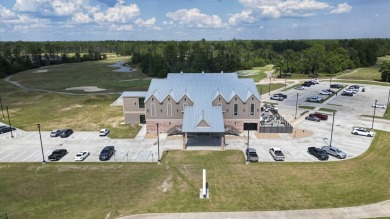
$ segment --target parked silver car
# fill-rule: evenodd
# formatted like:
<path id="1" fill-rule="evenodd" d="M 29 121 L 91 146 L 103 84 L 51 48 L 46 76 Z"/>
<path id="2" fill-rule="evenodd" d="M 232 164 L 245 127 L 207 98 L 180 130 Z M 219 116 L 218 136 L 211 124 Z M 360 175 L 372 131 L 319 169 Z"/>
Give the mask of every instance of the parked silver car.
<path id="1" fill-rule="evenodd" d="M 327 154 L 337 157 L 339 159 L 345 159 L 346 157 L 346 153 L 335 147 L 331 146 L 324 146 L 322 147 L 321 148 L 321 149 L 326 151 L 327 153 Z"/>

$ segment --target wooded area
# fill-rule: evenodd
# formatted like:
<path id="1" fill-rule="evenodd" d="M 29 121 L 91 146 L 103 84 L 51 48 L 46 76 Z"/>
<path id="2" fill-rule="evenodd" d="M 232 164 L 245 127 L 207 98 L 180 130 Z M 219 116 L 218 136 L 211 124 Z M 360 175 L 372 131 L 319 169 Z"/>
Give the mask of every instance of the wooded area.
<path id="1" fill-rule="evenodd" d="M 222 71 L 229 72 L 248 69 L 257 66 L 262 66 L 273 63 L 275 71 L 280 72 L 280 77 L 283 77 L 282 73 L 302 73 L 315 76 L 321 73 L 335 74 L 344 70 L 375 65 L 378 57 L 390 54 L 390 39 L 357 39 L 335 40 L 283 40 L 269 41 L 261 40 L 207 41 L 203 39 L 199 41 L 89 41 L 83 42 L 79 41 L 69 42 L 0 42 L 0 78 L 25 70 L 56 64 L 87 61 L 105 59 L 107 53 L 130 56 L 129 64 L 139 66 L 146 75 L 157 77 L 164 77 L 170 72 L 218 72 Z M 382 73 L 382 80 L 387 81 L 387 73 Z"/>

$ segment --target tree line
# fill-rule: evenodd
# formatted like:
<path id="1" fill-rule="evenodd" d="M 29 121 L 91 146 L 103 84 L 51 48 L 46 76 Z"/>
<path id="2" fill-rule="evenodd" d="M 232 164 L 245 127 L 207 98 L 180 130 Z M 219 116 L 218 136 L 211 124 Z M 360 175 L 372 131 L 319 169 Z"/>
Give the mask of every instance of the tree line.
<path id="1" fill-rule="evenodd" d="M 222 71 L 232 72 L 273 63 L 275 71 L 282 73 L 302 73 L 310 75 L 317 75 L 321 73 L 334 74 L 349 69 L 376 65 L 377 57 L 388 55 L 390 51 L 390 39 L 356 39 L 334 40 L 246 40 L 216 41 L 207 41 L 203 39 L 199 41 L 86 41 L 64 42 L 0 42 L 0 77 L 29 69 L 55 64 L 105 59 L 108 52 L 132 57 L 128 64 L 139 66 L 146 75 L 157 77 L 164 77 L 170 72 L 218 72 Z"/>

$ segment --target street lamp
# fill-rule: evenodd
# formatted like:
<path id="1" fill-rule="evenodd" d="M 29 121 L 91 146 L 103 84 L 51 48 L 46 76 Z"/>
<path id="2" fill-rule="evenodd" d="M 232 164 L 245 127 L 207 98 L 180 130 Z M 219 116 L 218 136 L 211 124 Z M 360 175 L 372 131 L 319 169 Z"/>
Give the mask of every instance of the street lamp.
<path id="1" fill-rule="evenodd" d="M 296 120 L 297 114 L 298 100 L 299 93 L 297 93 L 296 103 L 296 107 L 295 118 Z"/>
<path id="2" fill-rule="evenodd" d="M 159 123 L 156 124 L 157 128 L 157 138 L 158 152 L 158 163 L 160 163 L 160 159 L 159 144 Z"/>
<path id="3" fill-rule="evenodd" d="M 333 111 L 333 119 L 332 123 L 331 136 L 329 146 L 331 147 L 332 146 L 332 142 L 333 130 L 334 125 L 335 113 L 337 112 Z"/>
<path id="4" fill-rule="evenodd" d="M 372 128 L 370 129 L 373 129 L 374 123 L 375 114 L 377 105 L 377 100 L 375 100 L 374 108 L 374 112 L 372 122 Z"/>
<path id="5" fill-rule="evenodd" d="M 271 80 L 272 76 L 270 76 L 269 87 L 269 96 L 270 94 Z"/>
<path id="6" fill-rule="evenodd" d="M 14 138 L 12 131 L 12 128 L 9 114 L 8 107 L 7 105 L 6 108 L 6 109 L 8 117 L 9 125 L 11 132 L 10 131 L 11 135 L 11 138 Z"/>
<path id="7" fill-rule="evenodd" d="M 5 118 L 4 114 L 2 101 L 1 94 L 0 95 L 0 103 L 2 114 L 3 122 L 5 119 Z"/>
<path id="8" fill-rule="evenodd" d="M 43 163 L 45 163 L 45 161 L 43 149 L 42 141 L 40 129 L 40 124 L 38 123 L 37 125 L 39 133 L 40 139 L 41 150 L 42 152 Z"/>
<path id="9" fill-rule="evenodd" d="M 389 106 L 390 92 L 390 88 L 389 90 L 388 99 L 386 108 L 385 115 L 387 115 L 388 110 Z"/>
<path id="10" fill-rule="evenodd" d="M 285 75 L 285 89 L 286 91 L 287 82 L 286 84 L 287 75 Z"/>
<path id="11" fill-rule="evenodd" d="M 247 141 L 247 152 L 248 150 L 247 158 L 247 162 L 249 162 L 249 155 L 248 157 L 249 151 L 249 127 L 248 126 L 250 125 L 247 125 L 248 134 Z"/>

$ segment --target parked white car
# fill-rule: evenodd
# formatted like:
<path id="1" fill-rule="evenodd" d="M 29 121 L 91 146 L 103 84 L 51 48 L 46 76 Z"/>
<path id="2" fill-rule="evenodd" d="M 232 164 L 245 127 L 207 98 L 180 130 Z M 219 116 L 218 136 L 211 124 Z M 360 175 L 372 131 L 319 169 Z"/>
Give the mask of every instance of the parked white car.
<path id="1" fill-rule="evenodd" d="M 374 132 L 371 131 L 365 128 L 354 128 L 352 132 L 352 134 L 359 135 L 367 136 L 368 137 L 372 137 L 374 136 Z"/>
<path id="2" fill-rule="evenodd" d="M 303 86 L 297 86 L 299 87 L 295 87 L 294 89 L 299 90 L 305 90 L 305 87 Z"/>
<path id="3" fill-rule="evenodd" d="M 316 84 L 319 84 L 320 82 L 320 80 L 316 78 L 317 79 L 313 79 L 310 81 Z"/>
<path id="4" fill-rule="evenodd" d="M 330 95 L 331 93 L 330 92 L 326 90 L 323 90 L 318 93 L 321 95 Z"/>
<path id="5" fill-rule="evenodd" d="M 378 104 L 380 103 L 375 104 L 375 103 L 371 106 L 374 108 L 379 108 L 386 109 L 386 106 L 383 104 Z"/>
<path id="6" fill-rule="evenodd" d="M 109 134 L 110 132 L 110 130 L 108 129 L 101 129 L 99 133 L 99 136 L 105 136 Z"/>
<path id="7" fill-rule="evenodd" d="M 271 154 L 275 161 L 284 161 L 285 157 L 283 153 L 280 148 L 276 147 L 271 147 L 269 151 L 270 155 Z"/>
<path id="8" fill-rule="evenodd" d="M 357 94 L 355 93 L 359 92 L 355 89 L 345 89 L 344 92 L 349 93 Z"/>
<path id="9" fill-rule="evenodd" d="M 90 154 L 88 151 L 85 151 L 77 153 L 74 159 L 76 161 L 82 161 L 86 159 Z"/>

